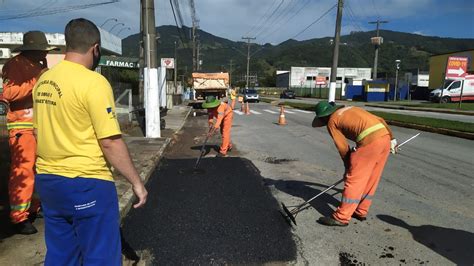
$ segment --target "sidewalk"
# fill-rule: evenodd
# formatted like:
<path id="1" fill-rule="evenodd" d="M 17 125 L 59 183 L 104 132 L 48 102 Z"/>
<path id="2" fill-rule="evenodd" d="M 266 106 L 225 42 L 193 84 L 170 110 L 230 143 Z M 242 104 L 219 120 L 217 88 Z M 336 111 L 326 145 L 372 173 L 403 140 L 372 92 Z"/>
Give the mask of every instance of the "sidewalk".
<path id="1" fill-rule="evenodd" d="M 184 123 L 192 108 L 185 106 L 175 106 L 173 109 L 169 110 L 165 118 L 167 126 L 166 130 L 162 130 L 162 138 L 154 139 L 147 139 L 141 136 L 141 132 L 137 127 L 130 130 L 125 130 L 123 135 L 128 147 L 135 165 L 142 179 L 146 183 L 152 174 L 160 159 L 166 147 L 170 144 L 174 134 L 181 130 Z M 0 265 L 43 265 L 46 250 L 44 242 L 44 223 L 43 219 L 37 219 L 34 224 L 40 232 L 31 236 L 15 235 L 9 230 L 4 222 L 0 222 L 0 256 Z M 115 180 L 119 201 L 119 207 L 121 219 L 126 216 L 134 201 L 134 197 L 132 189 L 123 176 L 116 175 Z M 5 211 L 0 210 L 0 219 L 5 219 Z M 123 265 L 128 265 L 125 261 Z"/>

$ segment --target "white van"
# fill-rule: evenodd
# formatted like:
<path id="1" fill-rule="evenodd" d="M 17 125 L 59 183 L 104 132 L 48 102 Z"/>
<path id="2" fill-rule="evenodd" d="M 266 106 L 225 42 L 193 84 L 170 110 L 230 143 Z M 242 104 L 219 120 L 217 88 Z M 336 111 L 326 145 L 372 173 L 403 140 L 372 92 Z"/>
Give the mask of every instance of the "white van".
<path id="1" fill-rule="evenodd" d="M 474 101 L 474 75 L 467 75 L 464 79 L 456 80 L 446 80 L 443 91 L 441 88 L 431 91 L 429 99 L 433 102 L 439 102 L 441 97 L 441 102 L 444 103 L 455 102 L 459 102 L 461 98 L 461 90 L 462 92 L 462 101 Z"/>

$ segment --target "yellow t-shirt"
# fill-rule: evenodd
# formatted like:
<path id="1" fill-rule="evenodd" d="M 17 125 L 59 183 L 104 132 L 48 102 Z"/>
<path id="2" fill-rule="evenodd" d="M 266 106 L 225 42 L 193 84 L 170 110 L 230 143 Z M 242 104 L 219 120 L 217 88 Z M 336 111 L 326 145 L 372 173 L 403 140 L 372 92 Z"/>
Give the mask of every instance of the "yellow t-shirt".
<path id="1" fill-rule="evenodd" d="M 64 60 L 57 65 L 43 74 L 36 84 L 33 90 L 34 126 L 37 130 L 37 152 L 36 171 L 40 174 L 54 174 L 72 178 L 77 177 L 94 178 L 113 181 L 112 174 L 98 142 L 99 139 L 121 134 L 115 111 L 113 94 L 110 84 L 103 76 L 80 65 L 69 61 Z"/>

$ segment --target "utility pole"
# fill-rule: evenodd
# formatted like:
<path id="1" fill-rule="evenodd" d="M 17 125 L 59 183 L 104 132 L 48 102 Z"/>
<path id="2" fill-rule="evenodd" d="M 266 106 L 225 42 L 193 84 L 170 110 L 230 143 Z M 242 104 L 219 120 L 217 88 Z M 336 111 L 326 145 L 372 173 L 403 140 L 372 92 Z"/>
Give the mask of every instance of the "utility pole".
<path id="1" fill-rule="evenodd" d="M 254 37 L 243 37 L 241 38 L 247 40 L 248 49 L 247 56 L 247 64 L 246 85 L 247 90 L 249 86 L 249 72 L 250 54 L 250 45 L 251 45 L 250 41 L 257 39 Z"/>
<path id="2" fill-rule="evenodd" d="M 338 61 L 339 47 L 340 37 L 341 25 L 344 0 L 338 0 L 338 8 L 336 21 L 336 25 L 334 42 L 333 57 L 333 61 L 331 70 L 330 83 L 328 102 L 335 102 L 337 73 Z"/>
<path id="3" fill-rule="evenodd" d="M 233 61 L 234 60 L 230 59 L 230 63 L 229 66 L 230 64 L 229 75 L 229 87 L 232 87 L 232 71 Z"/>
<path id="4" fill-rule="evenodd" d="M 157 54 L 156 47 L 156 36 L 154 0 L 141 0 L 143 18 L 142 18 L 144 29 L 145 58 L 144 81 L 145 114 L 146 128 L 146 138 L 157 138 L 161 137 L 160 122 L 160 106 L 158 84 Z"/>
<path id="5" fill-rule="evenodd" d="M 174 54 L 175 52 L 174 59 L 174 89 L 175 87 L 174 91 L 174 94 L 177 94 L 177 69 L 178 71 L 177 66 L 177 43 L 175 40 L 174 45 L 175 45 L 174 49 L 175 47 Z"/>
<path id="6" fill-rule="evenodd" d="M 196 67 L 198 71 L 201 70 L 201 59 L 200 59 L 202 54 L 200 52 L 200 43 L 201 42 L 197 41 L 196 54 L 196 61 L 197 65 Z"/>
<path id="7" fill-rule="evenodd" d="M 145 66 L 144 51 L 145 38 L 144 29 L 144 21 L 145 5 L 141 4 L 140 13 L 140 32 L 139 53 L 139 100 L 138 104 L 139 108 L 143 108 L 145 107 L 144 98 L 144 64 Z"/>
<path id="8" fill-rule="evenodd" d="M 376 24 L 376 35 L 378 42 L 379 43 L 374 43 L 375 45 L 375 54 L 374 58 L 373 75 L 373 80 L 376 80 L 377 78 L 377 73 L 378 57 L 379 47 L 381 44 L 381 42 L 379 38 L 379 30 L 380 24 L 388 23 L 388 21 L 382 21 L 378 19 L 376 20 L 378 21 L 372 21 L 367 23 L 372 24 Z"/>

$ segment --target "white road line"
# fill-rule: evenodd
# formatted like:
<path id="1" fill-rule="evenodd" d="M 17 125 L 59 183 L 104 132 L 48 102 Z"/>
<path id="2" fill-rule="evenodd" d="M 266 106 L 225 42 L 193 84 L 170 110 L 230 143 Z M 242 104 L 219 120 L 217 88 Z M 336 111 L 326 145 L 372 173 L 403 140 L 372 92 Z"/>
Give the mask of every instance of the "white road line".
<path id="1" fill-rule="evenodd" d="M 285 113 L 294 114 L 295 114 L 295 113 L 291 111 L 285 110 Z"/>
<path id="2" fill-rule="evenodd" d="M 273 110 L 264 109 L 263 111 L 273 114 L 277 114 L 279 112 L 271 111 Z"/>
<path id="3" fill-rule="evenodd" d="M 251 113 L 259 115 L 260 114 L 262 113 L 252 110 L 250 110 Z"/>
<path id="4" fill-rule="evenodd" d="M 306 113 L 309 114 L 314 112 L 306 111 L 307 110 L 294 109 L 294 110 L 302 113 Z"/>
<path id="5" fill-rule="evenodd" d="M 243 112 L 236 110 L 234 110 L 234 114 L 235 113 L 239 115 L 243 115 Z"/>

